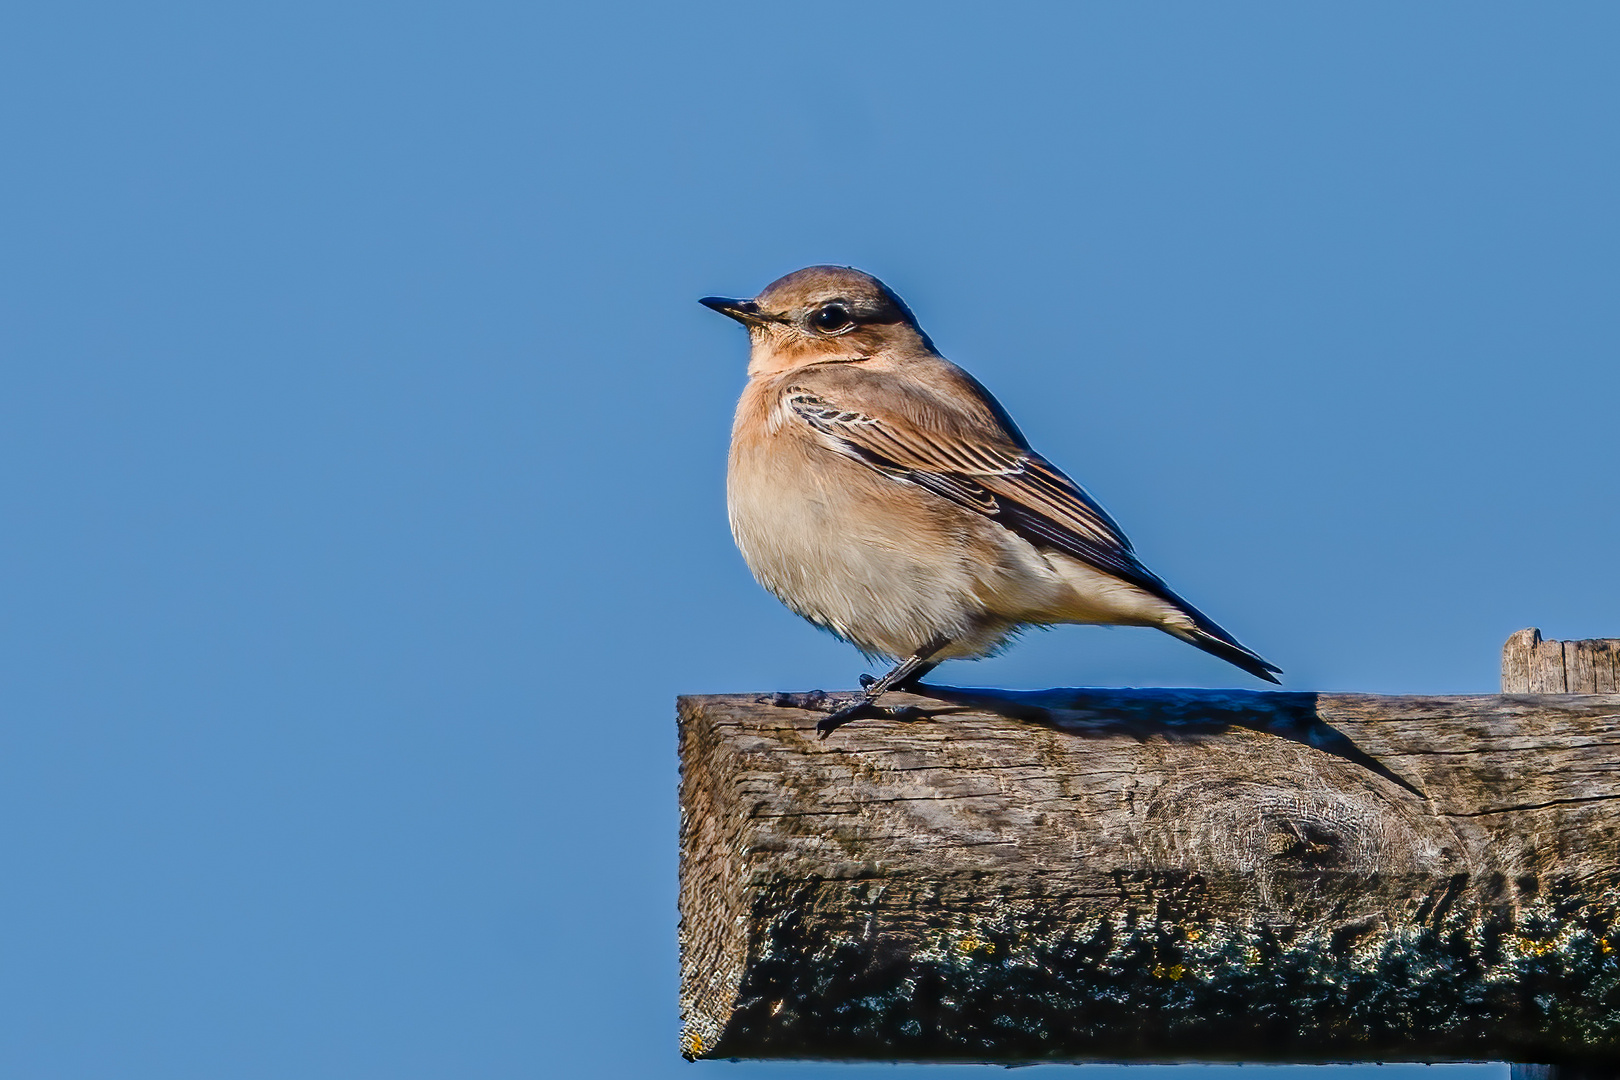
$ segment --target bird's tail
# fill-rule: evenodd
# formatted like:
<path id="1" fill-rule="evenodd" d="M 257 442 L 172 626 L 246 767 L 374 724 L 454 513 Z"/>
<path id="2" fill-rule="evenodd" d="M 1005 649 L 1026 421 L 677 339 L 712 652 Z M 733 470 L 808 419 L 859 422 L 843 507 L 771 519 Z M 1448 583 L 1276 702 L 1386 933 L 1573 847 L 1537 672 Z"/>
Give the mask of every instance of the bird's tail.
<path id="1" fill-rule="evenodd" d="M 1282 674 L 1282 669 L 1270 663 L 1253 651 L 1242 645 L 1231 635 L 1203 613 L 1167 588 L 1163 588 L 1161 595 L 1179 608 L 1190 624 L 1160 623 L 1162 629 L 1198 648 L 1232 664 L 1261 679 L 1281 685 L 1275 675 Z"/>
<path id="2" fill-rule="evenodd" d="M 1199 618 L 1196 626 L 1190 629 L 1168 628 L 1171 633 L 1198 648 L 1232 664 L 1259 678 L 1275 684 L 1281 684 L 1276 677 L 1282 670 L 1239 643 L 1213 623 L 1204 618 Z"/>
<path id="3" fill-rule="evenodd" d="M 1283 671 L 1243 645 L 1207 616 L 1168 588 L 1157 578 L 1149 575 L 1153 590 L 1158 596 L 1175 606 L 1186 621 L 1179 620 L 1158 622 L 1159 628 L 1263 680 L 1280 685 L 1280 680 L 1275 677 Z"/>
<path id="4" fill-rule="evenodd" d="M 1182 600 L 1186 614 L 1192 617 L 1192 627 L 1164 627 L 1187 643 L 1242 669 L 1257 678 L 1264 678 L 1265 682 L 1282 684 L 1277 677 L 1284 673 L 1282 668 L 1242 645 L 1235 638 L 1209 620 L 1209 616 Z"/>

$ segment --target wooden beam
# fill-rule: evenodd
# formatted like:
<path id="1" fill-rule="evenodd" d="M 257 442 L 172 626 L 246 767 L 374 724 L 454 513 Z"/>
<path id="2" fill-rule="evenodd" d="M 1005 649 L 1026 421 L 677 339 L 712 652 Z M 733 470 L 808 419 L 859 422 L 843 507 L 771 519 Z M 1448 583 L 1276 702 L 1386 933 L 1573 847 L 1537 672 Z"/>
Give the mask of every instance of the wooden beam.
<path id="1" fill-rule="evenodd" d="M 1511 1060 L 1605 1069 L 1620 1060 L 1620 695 L 1415 697 L 1189 690 L 1061 690 L 1038 693 L 945 692 L 949 702 L 896 695 L 926 719 L 860 721 L 818 741 L 816 695 L 694 696 L 680 699 L 682 1000 L 686 1056 L 943 1061 L 1178 1061 Z"/>

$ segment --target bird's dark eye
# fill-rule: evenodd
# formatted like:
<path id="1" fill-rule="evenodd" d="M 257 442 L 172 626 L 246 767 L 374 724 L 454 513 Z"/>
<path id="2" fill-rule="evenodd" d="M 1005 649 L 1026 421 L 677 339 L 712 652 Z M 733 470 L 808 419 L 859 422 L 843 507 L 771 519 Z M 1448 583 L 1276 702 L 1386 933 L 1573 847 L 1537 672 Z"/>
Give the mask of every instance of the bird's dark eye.
<path id="1" fill-rule="evenodd" d="M 832 303 L 824 306 L 814 313 L 811 320 L 816 329 L 826 333 L 835 333 L 853 325 L 853 319 L 847 308 L 840 304 Z"/>

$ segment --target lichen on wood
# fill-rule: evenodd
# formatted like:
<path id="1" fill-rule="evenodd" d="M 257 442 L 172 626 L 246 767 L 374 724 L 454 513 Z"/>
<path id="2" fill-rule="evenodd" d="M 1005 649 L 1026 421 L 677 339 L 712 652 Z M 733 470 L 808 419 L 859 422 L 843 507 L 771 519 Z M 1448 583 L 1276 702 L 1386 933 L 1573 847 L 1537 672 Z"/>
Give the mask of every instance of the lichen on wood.
<path id="1" fill-rule="evenodd" d="M 812 702 L 783 695 L 686 698 L 680 702 L 682 770 L 682 996 L 687 1056 L 899 1060 L 1494 1060 L 1615 1062 L 1620 1050 L 1620 696 L 1406 698 L 1201 691 L 956 692 L 953 703 L 901 698 L 931 716 L 922 722 L 862 721 L 818 742 Z"/>

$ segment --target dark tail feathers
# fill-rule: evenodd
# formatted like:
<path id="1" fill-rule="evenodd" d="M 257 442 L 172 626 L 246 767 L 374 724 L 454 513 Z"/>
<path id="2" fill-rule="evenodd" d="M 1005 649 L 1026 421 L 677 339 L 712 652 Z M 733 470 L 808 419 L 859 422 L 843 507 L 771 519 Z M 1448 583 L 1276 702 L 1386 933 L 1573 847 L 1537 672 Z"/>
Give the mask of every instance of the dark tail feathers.
<path id="1" fill-rule="evenodd" d="M 1215 633 L 1201 627 L 1188 632 L 1171 632 L 1198 648 L 1232 664 L 1261 679 L 1280 685 L 1280 681 L 1276 677 L 1282 670 L 1235 641 L 1215 627 Z"/>

